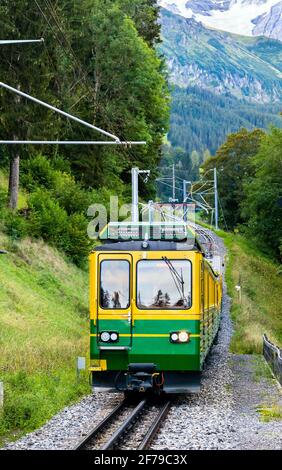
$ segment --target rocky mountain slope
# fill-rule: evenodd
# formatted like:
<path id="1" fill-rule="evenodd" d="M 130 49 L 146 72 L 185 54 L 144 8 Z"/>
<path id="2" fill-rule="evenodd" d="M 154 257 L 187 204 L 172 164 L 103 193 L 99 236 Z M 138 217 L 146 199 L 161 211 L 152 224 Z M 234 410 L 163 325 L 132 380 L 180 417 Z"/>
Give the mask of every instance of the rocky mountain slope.
<path id="1" fill-rule="evenodd" d="M 193 18 L 185 18 L 166 9 L 161 9 L 162 36 L 163 42 L 160 46 L 160 50 L 166 60 L 172 91 L 171 125 L 168 137 L 173 147 L 182 147 L 188 154 L 197 149 L 201 154 L 208 148 L 213 154 L 224 141 L 229 133 L 235 132 L 242 127 L 250 129 L 256 127 L 267 129 L 271 123 L 281 127 L 282 121 L 278 114 L 282 109 L 282 42 L 264 37 L 248 37 L 208 28 Z"/>
<path id="2" fill-rule="evenodd" d="M 211 27 L 216 29 L 249 36 L 258 36 L 263 35 L 272 38 L 282 40 L 282 1 L 274 0 L 159 0 L 159 4 L 163 7 L 186 18 L 192 18 L 206 26 Z"/>
<path id="3" fill-rule="evenodd" d="M 162 8 L 161 17 L 163 42 L 161 50 L 167 61 L 171 83 L 183 88 L 193 85 L 220 94 L 227 93 L 239 99 L 244 99 L 254 103 L 273 103 L 281 101 L 282 93 L 282 43 L 264 38 L 250 38 L 210 29 L 197 22 L 192 18 L 184 18 Z"/>

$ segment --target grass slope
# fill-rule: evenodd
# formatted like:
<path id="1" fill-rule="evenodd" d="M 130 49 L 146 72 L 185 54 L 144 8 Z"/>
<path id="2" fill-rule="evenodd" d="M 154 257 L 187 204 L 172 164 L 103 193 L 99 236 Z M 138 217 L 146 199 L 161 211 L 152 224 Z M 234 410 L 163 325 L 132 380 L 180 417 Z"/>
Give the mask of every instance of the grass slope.
<path id="1" fill-rule="evenodd" d="M 75 361 L 77 355 L 87 355 L 88 307 L 88 278 L 87 273 L 77 268 L 69 262 L 59 253 L 42 242 L 33 242 L 28 239 L 15 243 L 0 233 L 0 247 L 9 250 L 8 255 L 0 255 L 0 381 L 4 382 L 5 395 L 4 400 L 4 408 L 0 414 L 0 439 L 18 437 L 21 433 L 32 430 L 41 425 L 62 407 L 75 400 L 88 391 L 86 376 L 79 383 L 76 378 Z"/>
<path id="2" fill-rule="evenodd" d="M 231 313 L 234 324 L 235 331 L 231 343 L 231 351 L 235 353 L 262 353 L 262 336 L 265 332 L 269 338 L 280 347 L 282 346 L 282 310 L 281 303 L 282 281 L 281 270 L 278 265 L 255 248 L 252 242 L 239 235 L 227 234 L 223 232 L 218 232 L 223 239 L 228 250 L 228 259 L 226 276 L 228 292 L 232 299 L 232 306 Z M 240 303 L 239 295 L 234 286 L 241 284 L 242 294 L 242 298 Z"/>

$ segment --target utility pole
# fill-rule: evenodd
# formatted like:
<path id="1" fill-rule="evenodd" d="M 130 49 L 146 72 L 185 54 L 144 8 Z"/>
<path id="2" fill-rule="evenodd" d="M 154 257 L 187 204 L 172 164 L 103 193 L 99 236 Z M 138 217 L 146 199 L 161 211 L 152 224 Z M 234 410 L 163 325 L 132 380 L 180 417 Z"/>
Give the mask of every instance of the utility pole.
<path id="1" fill-rule="evenodd" d="M 176 194 L 175 189 L 176 184 L 175 177 L 175 164 L 173 164 L 173 198 L 172 196 L 174 202 L 176 198 L 175 199 Z"/>
<path id="2" fill-rule="evenodd" d="M 149 216 L 149 223 L 151 226 L 154 221 L 154 211 L 153 202 L 151 199 L 148 204 Z"/>
<path id="3" fill-rule="evenodd" d="M 139 170 L 138 166 L 131 169 L 132 181 L 132 222 L 138 223 L 139 221 L 139 182 L 138 180 L 139 174 L 146 174 L 146 178 L 145 182 L 147 182 L 147 178 L 148 178 L 150 174 L 150 170 Z"/>
<path id="4" fill-rule="evenodd" d="M 218 193 L 217 176 L 217 170 L 218 169 L 214 168 L 214 189 L 215 207 L 215 228 L 217 231 L 219 227 L 218 224 Z"/>
<path id="5" fill-rule="evenodd" d="M 183 203 L 185 203 L 187 199 L 187 184 L 191 184 L 191 182 L 186 180 L 183 180 Z M 184 221 L 187 222 L 187 209 L 186 211 L 184 206 L 183 205 L 184 215 Z"/>
<path id="6" fill-rule="evenodd" d="M 187 195 L 187 181 L 185 180 L 183 180 L 183 218 L 184 222 L 187 222 L 187 211 L 185 209 L 185 205 L 184 205 L 186 201 Z"/>
<path id="7" fill-rule="evenodd" d="M 132 222 L 137 222 L 139 221 L 139 217 L 138 202 L 139 204 L 138 197 L 138 182 L 139 168 L 135 167 L 131 169 L 132 177 Z"/>
<path id="8" fill-rule="evenodd" d="M 183 180 L 183 203 L 187 202 L 186 201 L 187 193 L 187 180 Z"/>

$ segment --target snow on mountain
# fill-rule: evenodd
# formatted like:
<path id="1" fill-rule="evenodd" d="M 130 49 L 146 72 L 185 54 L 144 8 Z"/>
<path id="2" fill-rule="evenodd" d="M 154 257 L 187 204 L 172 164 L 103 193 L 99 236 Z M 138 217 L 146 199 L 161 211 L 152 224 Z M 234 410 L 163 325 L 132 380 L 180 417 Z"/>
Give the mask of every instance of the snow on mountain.
<path id="1" fill-rule="evenodd" d="M 159 5 L 186 18 L 192 18 L 206 26 L 216 29 L 247 36 L 253 36 L 264 35 L 276 39 L 282 40 L 282 1 L 272 0 L 159 0 Z"/>
<path id="2" fill-rule="evenodd" d="M 276 39 L 282 40 L 282 1 L 272 7 L 269 13 L 262 16 L 256 19 L 255 22 L 256 26 L 253 30 L 253 35 L 262 35 Z"/>

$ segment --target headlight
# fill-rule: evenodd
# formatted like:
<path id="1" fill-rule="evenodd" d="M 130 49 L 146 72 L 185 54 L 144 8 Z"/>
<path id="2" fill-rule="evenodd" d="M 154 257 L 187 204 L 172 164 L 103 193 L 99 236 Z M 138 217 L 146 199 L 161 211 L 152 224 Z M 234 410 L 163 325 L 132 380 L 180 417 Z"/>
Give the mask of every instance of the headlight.
<path id="1" fill-rule="evenodd" d="M 110 339 L 110 334 L 107 332 L 103 332 L 102 334 L 101 332 L 100 338 L 102 342 L 108 342 Z"/>
<path id="2" fill-rule="evenodd" d="M 111 332 L 110 338 L 112 342 L 116 342 L 118 339 L 118 334 L 114 332 L 112 334 Z"/>
<path id="3" fill-rule="evenodd" d="M 189 340 L 189 334 L 187 332 L 183 331 L 181 333 L 180 331 L 179 337 L 179 341 L 182 343 L 188 342 Z"/>
<path id="4" fill-rule="evenodd" d="M 118 342 L 119 338 L 119 334 L 117 332 L 111 331 L 105 331 L 100 333 L 100 341 L 106 343 L 114 343 Z"/>
<path id="5" fill-rule="evenodd" d="M 170 341 L 173 343 L 188 343 L 190 340 L 190 336 L 188 332 L 186 331 L 182 331 L 178 332 L 172 332 L 170 335 Z"/>
<path id="6" fill-rule="evenodd" d="M 171 339 L 173 342 L 177 342 L 179 338 L 177 333 L 172 333 L 171 335 Z"/>

